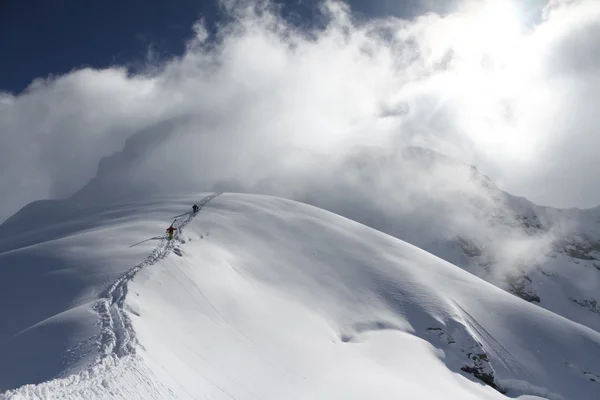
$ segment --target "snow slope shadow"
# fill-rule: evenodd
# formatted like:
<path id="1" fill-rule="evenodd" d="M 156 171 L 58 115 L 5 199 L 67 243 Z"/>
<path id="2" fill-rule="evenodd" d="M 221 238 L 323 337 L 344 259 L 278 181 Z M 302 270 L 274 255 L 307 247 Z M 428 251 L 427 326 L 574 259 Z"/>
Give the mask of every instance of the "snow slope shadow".
<path id="1" fill-rule="evenodd" d="M 75 366 L 86 362 L 84 355 L 94 350 L 94 343 L 78 343 L 86 337 L 85 326 L 92 326 L 96 321 L 96 316 L 87 312 L 85 304 L 79 305 L 73 304 L 73 300 L 87 284 L 82 276 L 74 272 L 78 267 L 77 260 L 67 259 L 54 251 L 53 243 L 36 246 L 33 251 L 15 251 L 0 255 L 0 301 L 2 305 L 0 325 L 0 392 L 6 389 L 17 387 L 25 383 L 38 382 L 52 379 L 57 371 L 63 370 L 65 363 Z M 69 354 L 68 350 L 74 346 L 79 346 L 76 353 Z M 53 318 L 60 319 L 61 323 L 52 323 Z"/>
<path id="2" fill-rule="evenodd" d="M 164 236 L 159 237 L 158 246 L 150 251 L 148 244 L 132 249 L 122 244 L 128 239 L 145 237 L 171 213 L 176 200 L 167 203 L 162 200 L 151 199 L 136 202 L 135 207 L 130 203 L 104 204 L 83 211 L 76 208 L 69 213 L 70 201 L 59 202 L 45 214 L 41 209 L 33 213 L 26 210 L 5 223 L 0 230 L 0 346 L 0 399 L 9 396 L 13 389 L 23 386 L 29 390 L 57 385 L 69 386 L 110 366 L 121 356 L 133 352 L 135 336 L 121 307 L 127 291 L 127 284 L 140 269 L 152 264 L 157 258 L 166 256 L 173 246 Z M 181 229 L 194 217 L 189 213 L 175 224 Z M 201 207 L 218 195 L 214 194 L 198 202 Z M 17 226 L 24 228 L 13 235 L 5 235 Z M 52 384 L 32 385 L 39 382 L 45 382 L 62 377 Z M 187 206 L 192 198 L 179 201 Z M 59 208 L 63 211 L 54 213 Z"/>

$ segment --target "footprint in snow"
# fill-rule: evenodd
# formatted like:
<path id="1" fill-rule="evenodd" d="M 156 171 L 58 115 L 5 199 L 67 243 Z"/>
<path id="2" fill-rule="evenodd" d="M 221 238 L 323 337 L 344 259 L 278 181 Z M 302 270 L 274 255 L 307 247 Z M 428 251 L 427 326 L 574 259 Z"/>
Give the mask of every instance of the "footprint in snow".
<path id="1" fill-rule="evenodd" d="M 180 249 L 178 248 L 174 248 L 173 251 L 173 253 L 181 257 L 182 257 L 182 253 Z"/>

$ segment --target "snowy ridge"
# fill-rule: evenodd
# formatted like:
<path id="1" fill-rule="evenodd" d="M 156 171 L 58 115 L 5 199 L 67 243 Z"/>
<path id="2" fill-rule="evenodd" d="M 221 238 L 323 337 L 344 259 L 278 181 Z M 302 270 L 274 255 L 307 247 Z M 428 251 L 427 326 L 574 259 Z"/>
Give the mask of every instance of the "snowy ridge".
<path id="1" fill-rule="evenodd" d="M 102 357 L 108 357 L 114 354 L 119 357 L 134 353 L 136 344 L 135 332 L 128 316 L 123 311 L 124 302 L 128 292 L 127 285 L 140 270 L 155 263 L 169 254 L 174 249 L 174 241 L 179 239 L 182 229 L 197 215 L 191 212 L 182 220 L 176 219 L 173 225 L 177 230 L 172 241 L 168 240 L 165 234 L 159 244 L 143 262 L 133 267 L 117 280 L 105 293 L 102 299 L 98 301 L 94 308 L 100 316 L 101 327 L 101 335 L 100 344 Z M 221 193 L 215 193 L 204 198 L 198 204 L 198 213 L 208 203 Z"/>
<path id="2" fill-rule="evenodd" d="M 161 384 L 159 380 L 153 377 L 153 373 L 135 353 L 137 343 L 136 336 L 131 320 L 124 311 L 124 305 L 128 290 L 128 285 L 134 278 L 138 272 L 164 258 L 173 250 L 175 241 L 180 239 L 180 234 L 183 229 L 197 214 L 190 212 L 176 217 L 186 216 L 182 219 L 176 219 L 173 225 L 177 230 L 171 242 L 163 235 L 158 245 L 145 260 L 130 269 L 120 277 L 103 293 L 102 297 L 93 307 L 99 316 L 101 328 L 98 343 L 101 355 L 89 368 L 66 377 L 37 384 L 28 384 L 16 389 L 0 393 L 0 400 L 39 400 L 54 399 L 58 396 L 62 399 L 102 398 L 110 397 L 134 398 L 138 392 L 155 394 L 152 398 L 160 399 L 169 396 L 168 389 Z M 207 204 L 222 193 L 215 193 L 203 198 L 198 204 L 198 213 Z"/>
<path id="3" fill-rule="evenodd" d="M 597 361 L 600 356 L 600 334 L 518 298 L 417 247 L 325 210 L 288 200 L 266 196 L 229 194 L 220 197 L 195 218 L 188 210 L 199 197 L 203 206 L 216 196 L 205 193 L 141 200 L 136 207 L 113 205 L 113 213 L 90 216 L 98 222 L 91 231 L 75 231 L 60 246 L 50 243 L 48 247 L 60 247 L 60 258 L 51 273 L 71 273 L 93 281 L 95 292 L 75 298 L 81 309 L 64 321 L 64 307 L 35 315 L 8 331 L 5 365 L 19 365 L 18 354 L 24 354 L 24 373 L 5 383 L 7 391 L 0 400 L 187 399 L 374 399 L 403 398 L 495 400 L 507 399 L 598 400 Z M 61 367 L 43 364 L 51 377 L 42 379 L 30 371 L 36 360 L 25 346 L 42 342 L 52 326 L 81 321 L 82 329 L 65 329 L 57 338 L 74 344 L 85 339 L 94 350 L 87 359 L 68 359 Z M 168 221 L 178 217 L 175 241 L 155 234 Z M 19 336 L 18 331 L 48 317 L 51 323 L 37 323 L 32 336 Z M 30 267 L 25 256 L 40 250 L 26 248 L 13 265 Z M 65 280 L 42 282 L 55 291 Z M 22 351 L 14 356 L 9 351 L 12 346 Z M 23 343 L 9 340 L 17 333 Z M 37 270 L 42 279 L 53 275 Z M 16 381 L 39 384 L 13 385 Z M 10 376 L 8 368 L 0 374 Z"/>

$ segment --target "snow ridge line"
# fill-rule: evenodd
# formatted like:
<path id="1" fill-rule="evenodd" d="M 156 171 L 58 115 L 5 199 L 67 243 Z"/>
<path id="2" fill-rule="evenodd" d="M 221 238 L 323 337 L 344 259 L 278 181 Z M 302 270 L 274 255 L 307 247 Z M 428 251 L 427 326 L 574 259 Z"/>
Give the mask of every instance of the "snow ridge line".
<path id="1" fill-rule="evenodd" d="M 186 218 L 173 224 L 177 229 L 173 241 L 168 241 L 166 233 L 157 246 L 144 261 L 130 269 L 122 275 L 102 294 L 102 298 L 98 300 L 94 306 L 94 310 L 99 313 L 101 329 L 99 336 L 100 355 L 97 360 L 85 369 L 75 374 L 36 384 L 29 384 L 0 393 L 0 400 L 47 400 L 51 398 L 89 398 L 95 393 L 101 393 L 105 390 L 112 395 L 111 388 L 103 386 L 108 372 L 113 371 L 111 376 L 126 373 L 131 366 L 135 364 L 135 352 L 137 341 L 131 320 L 124 311 L 124 304 L 127 293 L 127 285 L 135 276 L 138 271 L 155 263 L 169 254 L 175 246 L 174 241 L 179 240 L 180 231 L 196 216 L 192 212 L 188 212 Z M 223 193 L 215 193 L 203 198 L 198 204 L 198 213 L 207 203 Z M 129 355 L 134 358 L 125 358 L 125 365 L 118 360 Z"/>
<path id="2" fill-rule="evenodd" d="M 97 363 L 101 362 L 108 357 L 115 357 L 120 358 L 130 354 L 135 354 L 137 341 L 131 320 L 124 311 L 124 304 L 128 290 L 128 284 L 140 270 L 155 263 L 164 258 L 174 249 L 174 240 L 180 240 L 179 236 L 183 228 L 197 215 L 190 211 L 183 220 L 178 220 L 172 225 L 177 229 L 174 236 L 173 240 L 169 241 L 166 234 L 155 248 L 144 261 L 133 267 L 116 280 L 103 294 L 101 299 L 95 304 L 94 309 L 99 315 L 101 328 L 99 344 L 101 354 Z M 214 193 L 202 199 L 198 204 L 198 213 L 206 204 L 223 193 Z"/>

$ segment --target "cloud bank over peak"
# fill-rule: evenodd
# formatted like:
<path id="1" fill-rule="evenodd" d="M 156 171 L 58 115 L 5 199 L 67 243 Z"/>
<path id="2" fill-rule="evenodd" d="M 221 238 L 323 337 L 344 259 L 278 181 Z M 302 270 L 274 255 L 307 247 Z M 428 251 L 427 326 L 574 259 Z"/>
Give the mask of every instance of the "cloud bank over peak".
<path id="1" fill-rule="evenodd" d="M 365 197 L 364 183 L 390 198 L 405 199 L 401 178 L 380 161 L 411 145 L 427 146 L 474 164 L 502 187 L 542 203 L 558 206 L 592 206 L 600 203 L 600 186 L 595 173 L 600 165 L 594 149 L 600 148 L 599 119 L 595 106 L 600 100 L 599 58 L 594 55 L 600 26 L 600 4 L 594 1 L 552 2 L 544 8 L 519 1 L 504 9 L 492 1 L 464 4 L 448 15 L 429 13 L 411 20 L 394 19 L 356 20 L 348 6 L 335 0 L 322 3 L 322 27 L 303 29 L 284 20 L 268 2 L 222 1 L 226 16 L 215 35 L 210 35 L 199 20 L 184 55 L 160 64 L 149 64 L 144 72 L 134 74 L 121 67 L 100 70 L 80 69 L 63 76 L 37 80 L 23 94 L 0 94 L 0 184 L 3 194 L 0 218 L 5 218 L 31 200 L 70 196 L 96 175 L 100 160 L 122 150 L 127 139 L 136 133 L 155 136 L 156 145 L 144 149 L 143 154 L 122 154 L 131 185 L 166 193 L 175 190 L 209 190 L 215 187 L 264 192 L 299 198 L 309 196 L 318 188 L 325 188 L 332 203 Z M 518 16 L 539 13 L 538 24 L 524 26 Z M 487 24 L 490 12 L 502 16 L 504 24 Z M 370 168 L 347 167 L 371 159 Z M 446 184 L 465 190 L 449 175 Z"/>

